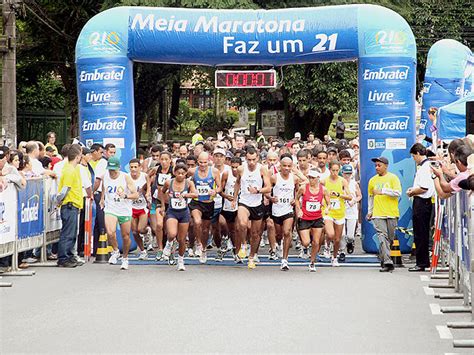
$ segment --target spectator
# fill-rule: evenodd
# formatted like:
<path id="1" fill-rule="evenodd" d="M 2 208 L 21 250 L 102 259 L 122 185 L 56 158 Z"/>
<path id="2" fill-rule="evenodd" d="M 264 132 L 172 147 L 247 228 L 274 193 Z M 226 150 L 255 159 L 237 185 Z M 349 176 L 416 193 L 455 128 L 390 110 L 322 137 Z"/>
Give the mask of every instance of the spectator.
<path id="1" fill-rule="evenodd" d="M 197 142 L 204 141 L 204 139 L 202 135 L 201 136 L 202 131 L 200 127 L 196 128 L 195 133 L 192 137 L 192 140 L 191 144 L 195 146 L 196 146 Z"/>
<path id="2" fill-rule="evenodd" d="M 6 187 L 7 181 L 3 175 L 3 169 L 5 165 L 6 165 L 8 160 L 9 148 L 5 146 L 0 146 L 0 192 L 4 190 Z"/>
<path id="3" fill-rule="evenodd" d="M 10 152 L 8 160 L 3 167 L 2 174 L 5 178 L 7 182 L 11 182 L 15 184 L 18 189 L 24 189 L 26 186 L 26 180 L 20 171 L 23 167 L 23 154 L 19 151 L 14 150 Z"/>
<path id="4" fill-rule="evenodd" d="M 39 155 L 40 155 L 38 142 L 33 141 L 29 141 L 26 146 L 26 154 L 28 155 L 30 162 L 32 171 L 35 176 L 49 176 L 56 179 L 56 174 L 50 170 L 46 170 L 38 159 Z"/>
<path id="5" fill-rule="evenodd" d="M 55 156 L 55 152 L 54 149 L 50 146 L 49 146 L 45 148 L 45 156 L 49 157 L 51 160 L 51 164 L 53 170 L 55 165 L 55 164 L 62 160 L 61 159 L 57 154 Z"/>
<path id="6" fill-rule="evenodd" d="M 427 157 L 427 149 L 420 143 L 416 143 L 411 147 L 410 152 L 417 166 L 417 170 L 413 186 L 406 191 L 408 197 L 413 197 L 413 223 L 414 241 L 416 245 L 416 266 L 409 269 L 409 271 L 414 272 L 424 271 L 425 269 L 430 267 L 429 248 L 429 244 L 431 224 L 432 204 L 432 198 L 435 192 L 434 182 L 431 176 L 430 162 Z"/>
<path id="7" fill-rule="evenodd" d="M 45 148 L 51 147 L 52 148 L 54 153 L 53 156 L 57 156 L 59 153 L 57 148 L 55 145 L 56 140 L 56 136 L 55 132 L 51 132 L 53 131 L 47 133 L 47 142 L 45 146 Z"/>
<path id="8" fill-rule="evenodd" d="M 265 144 L 266 142 L 265 138 L 263 134 L 263 132 L 260 128 L 256 133 L 257 137 L 256 138 L 256 142 L 259 143 L 261 142 Z"/>
<path id="9" fill-rule="evenodd" d="M 114 144 L 110 143 L 109 143 L 105 145 L 104 152 L 104 158 L 107 160 L 111 157 L 116 155 L 116 147 Z"/>
<path id="10" fill-rule="evenodd" d="M 26 148 L 27 142 L 23 141 L 21 141 L 18 146 L 18 150 L 22 152 L 24 154 L 26 154 Z"/>
<path id="11" fill-rule="evenodd" d="M 466 145 L 460 145 L 456 150 L 453 157 L 456 167 L 460 172 L 449 182 L 447 182 L 442 170 L 439 166 L 439 163 L 431 166 L 432 171 L 435 176 L 435 187 L 439 197 L 444 198 L 449 198 L 453 194 L 458 192 L 463 189 L 459 186 L 460 181 L 465 180 L 470 176 L 470 172 L 468 169 L 468 158 L 472 152 L 470 147 Z"/>
<path id="12" fill-rule="evenodd" d="M 68 161 L 67 155 L 68 157 L 68 152 L 71 146 L 71 144 L 66 144 L 62 147 L 61 151 L 61 155 L 64 157 L 63 160 L 62 160 L 58 162 L 54 165 L 53 170 L 59 179 L 61 175 L 61 173 L 65 165 Z"/>
<path id="13" fill-rule="evenodd" d="M 58 188 L 59 192 L 63 192 L 63 188 L 66 188 L 67 193 L 61 203 L 61 217 L 62 225 L 58 247 L 58 266 L 68 268 L 72 268 L 78 265 L 74 256 L 74 246 L 76 241 L 77 233 L 79 211 L 83 208 L 83 199 L 81 175 L 80 168 L 78 165 L 81 159 L 81 149 L 76 145 L 72 145 L 68 152 L 68 161 L 63 168 Z"/>
<path id="14" fill-rule="evenodd" d="M 315 137 L 313 132 L 311 131 L 310 131 L 307 136 L 307 140 L 308 144 L 314 144 L 313 142 L 315 141 Z"/>
<path id="15" fill-rule="evenodd" d="M 345 124 L 343 123 L 342 118 L 341 116 L 338 116 L 338 120 L 334 126 L 335 126 L 336 132 L 336 139 L 344 139 L 345 129 Z"/>

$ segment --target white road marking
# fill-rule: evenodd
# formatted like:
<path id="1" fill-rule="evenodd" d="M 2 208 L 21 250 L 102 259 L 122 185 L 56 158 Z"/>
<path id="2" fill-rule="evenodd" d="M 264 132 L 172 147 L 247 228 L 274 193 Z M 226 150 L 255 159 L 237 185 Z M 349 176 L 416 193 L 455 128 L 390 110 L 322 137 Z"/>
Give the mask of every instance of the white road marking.
<path id="1" fill-rule="evenodd" d="M 440 307 L 440 305 L 436 303 L 433 303 L 429 305 L 432 313 L 432 315 L 441 315 L 442 313 Z"/>
<path id="2" fill-rule="evenodd" d="M 429 276 L 425 275 L 420 275 L 420 280 L 423 282 L 429 282 L 430 280 Z"/>
<path id="3" fill-rule="evenodd" d="M 453 336 L 449 328 L 445 325 L 439 325 L 435 327 L 437 328 L 440 338 L 441 339 L 453 339 Z"/>
<path id="4" fill-rule="evenodd" d="M 431 287 L 424 286 L 423 288 L 426 295 L 430 296 L 434 296 L 434 289 L 430 288 Z"/>

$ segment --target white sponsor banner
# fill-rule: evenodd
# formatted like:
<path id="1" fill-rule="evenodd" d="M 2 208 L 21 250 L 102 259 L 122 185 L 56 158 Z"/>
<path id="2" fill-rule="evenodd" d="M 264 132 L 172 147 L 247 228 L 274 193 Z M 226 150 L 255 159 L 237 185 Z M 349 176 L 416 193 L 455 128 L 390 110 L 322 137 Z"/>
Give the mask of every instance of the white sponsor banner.
<path id="1" fill-rule="evenodd" d="M 17 191 L 14 184 L 10 183 L 7 184 L 7 188 L 0 192 L 0 244 L 5 244 L 11 242 L 15 240 L 16 227 L 17 223 Z"/>
<path id="2" fill-rule="evenodd" d="M 45 225 L 46 232 L 56 231 L 61 229 L 62 225 L 61 221 L 60 210 L 56 203 L 56 198 L 58 191 L 58 183 L 57 179 L 46 178 L 44 181 L 44 187 L 45 195 L 47 210 Z"/>
<path id="3" fill-rule="evenodd" d="M 396 150 L 397 149 L 407 149 L 406 139 L 404 138 L 387 138 L 385 143 L 386 149 Z"/>

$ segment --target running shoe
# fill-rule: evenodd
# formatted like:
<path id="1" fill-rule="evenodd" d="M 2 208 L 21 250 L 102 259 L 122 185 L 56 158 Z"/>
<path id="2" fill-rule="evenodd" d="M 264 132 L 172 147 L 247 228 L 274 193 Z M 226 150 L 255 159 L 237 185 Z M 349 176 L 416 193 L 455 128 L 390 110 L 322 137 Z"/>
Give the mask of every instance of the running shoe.
<path id="1" fill-rule="evenodd" d="M 112 252 L 110 257 L 108 261 L 109 264 L 113 264 L 113 265 L 117 264 L 118 260 L 120 256 L 120 254 L 119 250 L 117 250 Z"/>
<path id="2" fill-rule="evenodd" d="M 326 246 L 324 246 L 323 256 L 327 259 L 330 259 L 331 258 L 330 249 Z"/>
<path id="3" fill-rule="evenodd" d="M 293 241 L 296 241 L 298 237 L 298 233 L 295 231 L 293 231 L 292 238 Z"/>
<path id="4" fill-rule="evenodd" d="M 276 247 L 276 252 L 277 258 L 281 259 L 283 256 L 282 247 L 278 245 Z"/>
<path id="5" fill-rule="evenodd" d="M 262 249 L 265 245 L 265 241 L 263 235 L 260 242 L 260 247 L 262 247 Z"/>
<path id="6" fill-rule="evenodd" d="M 309 268 L 308 268 L 310 272 L 316 272 L 316 267 L 314 263 L 310 263 L 309 266 Z"/>
<path id="7" fill-rule="evenodd" d="M 195 256 L 193 248 L 188 248 L 187 251 L 189 257 L 193 257 Z"/>
<path id="8" fill-rule="evenodd" d="M 156 256 L 156 261 L 160 261 L 163 260 L 163 250 L 158 250 Z"/>
<path id="9" fill-rule="evenodd" d="M 238 255 L 241 259 L 245 259 L 247 255 L 246 253 L 246 249 L 245 246 L 242 246 L 238 254 Z"/>
<path id="10" fill-rule="evenodd" d="M 340 266 L 336 257 L 335 259 L 333 256 L 331 263 L 332 267 L 338 267 Z"/>
<path id="11" fill-rule="evenodd" d="M 338 261 L 340 262 L 344 262 L 346 261 L 346 257 L 344 252 L 340 252 L 340 254 L 338 256 Z"/>
<path id="12" fill-rule="evenodd" d="M 257 253 L 256 255 L 255 253 L 254 258 L 255 259 L 253 259 L 255 263 L 259 263 L 260 261 Z"/>
<path id="13" fill-rule="evenodd" d="M 81 258 L 77 255 L 75 257 L 74 255 L 74 260 L 73 260 L 77 265 L 78 266 L 83 266 L 85 264 L 85 260 Z"/>
<path id="14" fill-rule="evenodd" d="M 202 252 L 202 247 L 200 244 L 196 246 L 195 255 L 197 257 L 201 257 L 203 250 Z"/>
<path id="15" fill-rule="evenodd" d="M 300 253 L 299 256 L 299 258 L 304 259 L 309 259 L 310 256 L 308 252 L 308 248 L 303 248 Z"/>
<path id="16" fill-rule="evenodd" d="M 172 243 L 171 243 L 167 241 L 164 249 L 163 250 L 163 256 L 164 258 L 168 258 L 171 254 L 171 251 Z"/>
<path id="17" fill-rule="evenodd" d="M 296 244 L 295 249 L 297 250 L 301 250 L 302 248 L 302 246 L 300 242 L 298 241 Z"/>
<path id="18" fill-rule="evenodd" d="M 223 260 L 224 252 L 220 249 L 218 249 L 217 254 L 215 260 L 217 262 L 222 262 Z"/>
<path id="19" fill-rule="evenodd" d="M 352 242 L 348 242 L 347 245 L 347 250 L 348 254 L 352 254 L 354 251 L 354 243 Z"/>
<path id="20" fill-rule="evenodd" d="M 122 258 L 121 269 L 122 270 L 128 270 L 129 266 L 129 263 L 128 258 Z"/>
<path id="21" fill-rule="evenodd" d="M 144 251 L 140 251 L 138 258 L 138 260 L 148 260 L 148 254 L 146 250 L 142 250 Z"/>
<path id="22" fill-rule="evenodd" d="M 178 260 L 177 266 L 177 270 L 180 271 L 185 271 L 184 259 L 180 258 Z"/>
<path id="23" fill-rule="evenodd" d="M 207 263 L 207 251 L 203 251 L 199 259 L 200 263 L 203 264 Z"/>
<path id="24" fill-rule="evenodd" d="M 249 258 L 251 248 L 249 244 L 247 244 L 246 247 L 246 257 Z"/>
<path id="25" fill-rule="evenodd" d="M 174 254 L 175 253 L 171 253 L 169 257 L 168 258 L 168 264 L 171 265 L 176 265 L 176 260 Z"/>
<path id="26" fill-rule="evenodd" d="M 236 264 L 242 264 L 243 262 L 239 255 L 234 255 L 234 260 Z"/>
<path id="27" fill-rule="evenodd" d="M 256 265 L 253 259 L 251 258 L 249 258 L 248 261 L 248 269 L 255 269 L 256 267 Z"/>
<path id="28" fill-rule="evenodd" d="M 148 245 L 146 249 L 148 250 L 146 251 L 153 251 L 153 244 L 151 243 L 149 244 Z"/>
<path id="29" fill-rule="evenodd" d="M 275 251 L 271 250 L 270 249 L 269 256 L 269 260 L 278 260 L 278 256 L 276 255 Z"/>
<path id="30" fill-rule="evenodd" d="M 281 268 L 280 266 L 281 271 L 288 271 L 289 269 L 288 261 L 286 259 L 282 259 L 281 264 Z"/>

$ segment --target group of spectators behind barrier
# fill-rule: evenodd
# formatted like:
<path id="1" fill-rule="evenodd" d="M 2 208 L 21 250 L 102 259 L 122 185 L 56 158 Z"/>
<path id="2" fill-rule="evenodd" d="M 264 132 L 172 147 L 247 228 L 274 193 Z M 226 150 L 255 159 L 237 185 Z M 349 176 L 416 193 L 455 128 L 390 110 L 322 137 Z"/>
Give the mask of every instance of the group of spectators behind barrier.
<path id="1" fill-rule="evenodd" d="M 58 242 L 60 234 L 61 226 L 60 210 L 57 205 L 56 200 L 58 180 L 47 177 L 27 179 L 27 183 L 25 189 L 17 189 L 14 183 L 8 183 L 0 193 L 0 258 L 12 256 L 11 267 L 12 271 L 18 271 L 19 262 L 18 257 L 19 253 L 39 248 L 41 249 L 41 262 L 47 261 L 46 249 L 48 245 Z"/>

